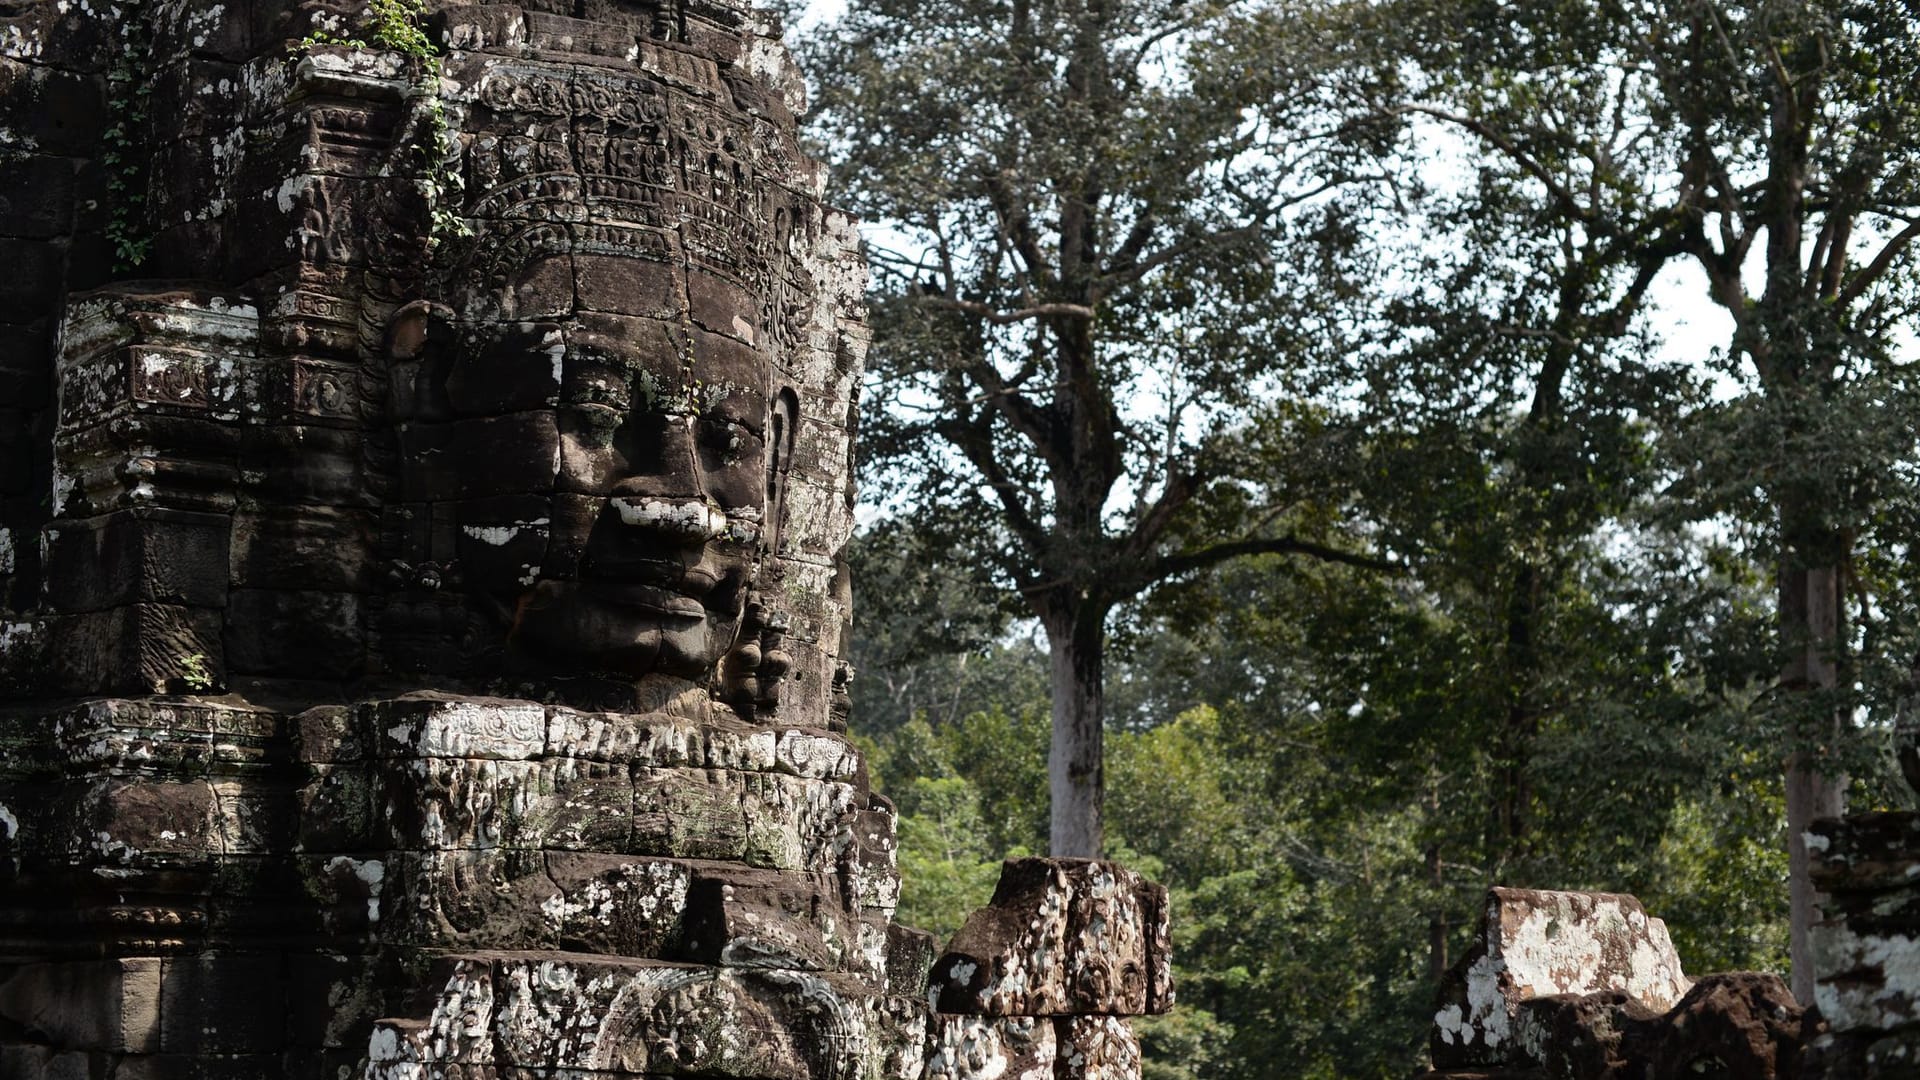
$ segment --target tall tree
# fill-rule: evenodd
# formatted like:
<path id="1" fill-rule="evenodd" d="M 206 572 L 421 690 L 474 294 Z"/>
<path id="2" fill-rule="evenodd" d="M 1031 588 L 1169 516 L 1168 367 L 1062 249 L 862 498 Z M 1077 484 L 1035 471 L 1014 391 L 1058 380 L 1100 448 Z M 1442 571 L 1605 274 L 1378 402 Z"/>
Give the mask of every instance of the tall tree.
<path id="1" fill-rule="evenodd" d="M 1772 563 L 1777 586 L 1775 712 L 1784 722 L 1794 990 L 1805 1000 L 1812 990 L 1806 931 L 1816 916 L 1803 836 L 1810 820 L 1843 810 L 1842 755 L 1861 672 L 1855 663 L 1862 639 L 1845 609 L 1849 591 L 1867 602 L 1866 579 L 1850 572 L 1860 546 L 1893 493 L 1894 463 L 1914 455 L 1911 376 L 1888 355 L 1895 326 L 1913 313 L 1912 269 L 1920 227 L 1920 98 L 1910 74 L 1920 68 L 1920 15 L 1900 0 L 1530 0 L 1414 0 L 1405 9 L 1442 76 L 1414 111 L 1456 126 L 1544 195 L 1541 209 L 1585 241 L 1636 248 L 1643 260 L 1674 259 L 1701 271 L 1707 299 L 1729 315 L 1734 329 L 1723 355 L 1729 400 L 1702 408 L 1677 444 L 1692 457 L 1675 493 L 1691 501 L 1693 514 L 1753 529 L 1755 555 Z M 1593 112 L 1569 106 L 1555 86 L 1588 85 L 1633 152 L 1621 157 L 1569 158 Z"/>
<path id="2" fill-rule="evenodd" d="M 1383 549 L 1402 552 L 1417 578 L 1440 599 L 1465 642 L 1457 678 L 1478 688 L 1449 717 L 1449 736 L 1484 756 L 1475 764 L 1437 747 L 1426 774 L 1424 844 L 1434 905 L 1428 917 L 1430 969 L 1445 970 L 1451 933 L 1486 884 L 1564 886 L 1565 860 L 1542 857 L 1542 846 L 1567 842 L 1542 830 L 1558 792 L 1540 782 L 1545 765 L 1592 720 L 1592 684 L 1569 669 L 1596 661 L 1570 625 L 1591 632 L 1592 580 L 1608 562 L 1596 551 L 1604 538 L 1630 535 L 1633 509 L 1658 483 L 1647 427 L 1695 396 L 1696 377 L 1645 360 L 1651 346 L 1639 315 L 1663 264 L 1678 251 L 1677 227 L 1662 218 L 1637 218 L 1620 231 L 1586 230 L 1562 205 L 1604 209 L 1639 195 L 1664 149 L 1641 121 L 1642 81 L 1594 68 L 1558 71 L 1555 78 L 1502 79 L 1500 72 L 1532 70 L 1548 58 L 1595 50 L 1606 28 L 1556 20 L 1520 31 L 1503 19 L 1440 34 L 1438 24 L 1413 19 L 1403 52 L 1438 78 L 1404 109 L 1425 147 L 1431 190 L 1410 210 L 1414 226 L 1386 260 L 1403 271 L 1382 292 L 1381 342 L 1329 371 L 1334 386 L 1355 385 L 1349 419 L 1365 449 L 1361 504 Z M 1556 117 L 1555 140 L 1521 149 L 1501 142 L 1499 130 L 1515 114 Z M 1462 833 L 1460 806 L 1478 803 L 1477 829 Z M 1615 647 L 1647 648 L 1613 633 Z"/>
<path id="3" fill-rule="evenodd" d="M 869 251 L 879 276 L 865 445 L 898 480 L 888 495 L 960 558 L 990 569 L 1043 626 L 1049 648 L 1052 724 L 1049 772 L 1052 852 L 1090 857 L 1102 850 L 1103 684 L 1109 615 L 1158 584 L 1242 555 L 1280 552 L 1359 563 L 1314 513 L 1275 485 L 1245 441 L 1277 431 L 1253 421 L 1291 363 L 1335 340 L 1347 292 L 1321 286 L 1319 271 L 1355 238 L 1340 192 L 1377 176 L 1392 133 L 1352 121 L 1378 96 L 1352 55 L 1368 37 L 1338 23 L 1371 7 L 1272 0 L 1263 8 L 1187 0 L 858 0 L 814 41 L 811 68 L 823 81 L 817 130 L 841 164 L 840 198 L 881 232 Z M 1250 55 L 1240 44 L 1256 39 L 1274 46 Z"/>

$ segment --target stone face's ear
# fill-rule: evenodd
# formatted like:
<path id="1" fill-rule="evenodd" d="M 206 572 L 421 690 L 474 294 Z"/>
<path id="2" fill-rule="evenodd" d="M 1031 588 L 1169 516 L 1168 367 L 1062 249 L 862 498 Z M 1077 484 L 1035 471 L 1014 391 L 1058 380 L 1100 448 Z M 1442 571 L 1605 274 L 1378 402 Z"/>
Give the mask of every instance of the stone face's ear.
<path id="1" fill-rule="evenodd" d="M 429 318 L 435 313 L 430 302 L 423 299 L 410 302 L 395 312 L 388 325 L 386 335 L 386 352 L 391 360 L 418 360 L 427 342 Z"/>
<path id="2" fill-rule="evenodd" d="M 388 364 L 388 388 L 391 417 L 397 421 L 444 414 L 444 369 L 451 360 L 453 342 L 452 311 L 445 306 L 422 299 L 410 302 L 396 311 L 389 321 L 386 331 L 385 351 Z"/>
<path id="3" fill-rule="evenodd" d="M 763 543 L 768 554 L 778 554 L 785 513 L 784 499 L 796 444 L 799 419 L 799 395 L 791 388 L 781 388 L 771 401 L 766 440 L 767 485 L 764 515 Z"/>

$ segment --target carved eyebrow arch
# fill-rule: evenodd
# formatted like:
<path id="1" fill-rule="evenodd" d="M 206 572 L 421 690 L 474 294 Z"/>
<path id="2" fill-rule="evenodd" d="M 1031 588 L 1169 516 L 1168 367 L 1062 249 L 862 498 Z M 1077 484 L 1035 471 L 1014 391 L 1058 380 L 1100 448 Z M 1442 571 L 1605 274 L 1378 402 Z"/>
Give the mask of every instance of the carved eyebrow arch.
<path id="1" fill-rule="evenodd" d="M 747 390 L 738 390 L 733 392 L 716 394 L 710 398 L 704 413 L 708 418 L 741 425 L 759 434 L 766 425 L 768 412 L 763 398 L 757 393 Z"/>

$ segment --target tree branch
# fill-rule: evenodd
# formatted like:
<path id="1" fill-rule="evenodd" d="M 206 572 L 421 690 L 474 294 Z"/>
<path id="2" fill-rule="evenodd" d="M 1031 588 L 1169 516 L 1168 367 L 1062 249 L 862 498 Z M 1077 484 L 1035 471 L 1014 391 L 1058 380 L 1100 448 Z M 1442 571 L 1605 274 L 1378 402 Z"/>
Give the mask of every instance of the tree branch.
<path id="1" fill-rule="evenodd" d="M 1007 474 L 993 453 L 991 431 L 982 429 L 982 425 L 965 423 L 954 417 L 947 422 L 935 424 L 935 428 L 959 449 L 979 472 L 996 495 L 1012 529 L 1036 559 L 1044 556 L 1046 549 L 1046 534 L 1019 496 L 1020 486 Z"/>
<path id="2" fill-rule="evenodd" d="M 1905 247 L 1920 235 L 1920 220 L 1910 224 L 1886 243 L 1870 264 L 1854 275 L 1838 295 L 1838 304 L 1843 309 L 1851 305 L 1862 294 L 1882 277 Z"/>
<path id="3" fill-rule="evenodd" d="M 1063 303 L 1046 303 L 1013 310 L 1004 310 L 981 302 L 960 300 L 936 295 L 922 295 L 921 301 L 930 305 L 975 316 L 998 325 L 1003 325 L 1043 318 L 1070 318 L 1090 321 L 1096 317 L 1095 309 L 1086 305 Z"/>
<path id="4" fill-rule="evenodd" d="M 1167 483 L 1160 495 L 1141 517 L 1123 541 L 1121 549 L 1125 557 L 1130 559 L 1146 555 L 1171 523 L 1175 514 L 1197 494 L 1206 477 L 1196 470 L 1175 473 L 1170 470 Z"/>
<path id="5" fill-rule="evenodd" d="M 1489 143 L 1546 187 L 1549 193 L 1570 215 L 1583 222 L 1592 222 L 1596 218 L 1591 208 L 1582 205 L 1576 196 L 1552 175 L 1545 165 L 1523 150 L 1510 139 L 1479 119 L 1433 106 L 1413 104 L 1397 107 L 1393 112 L 1425 115 L 1466 129 Z"/>
<path id="6" fill-rule="evenodd" d="M 983 183 L 1002 231 L 1020 256 L 1030 277 L 1035 281 L 1044 285 L 1052 282 L 1056 277 L 1033 230 L 1031 219 L 1024 206 L 1016 206 L 1014 196 L 1006 175 L 1002 173 L 983 177 Z"/>
<path id="7" fill-rule="evenodd" d="M 1299 554 L 1323 561 L 1386 573 L 1400 573 L 1404 567 L 1392 562 L 1335 548 L 1289 535 L 1281 537 L 1248 539 L 1217 544 L 1191 552 L 1161 557 L 1151 568 L 1149 581 L 1157 581 L 1212 566 L 1238 557 L 1262 554 Z"/>
<path id="8" fill-rule="evenodd" d="M 1256 235 L 1262 227 L 1263 214 L 1255 223 L 1218 231 L 1174 243 L 1148 257 L 1117 267 L 1101 276 L 1099 284 L 1103 289 L 1110 285 L 1125 284 L 1138 280 L 1159 267 L 1205 246 Z"/>

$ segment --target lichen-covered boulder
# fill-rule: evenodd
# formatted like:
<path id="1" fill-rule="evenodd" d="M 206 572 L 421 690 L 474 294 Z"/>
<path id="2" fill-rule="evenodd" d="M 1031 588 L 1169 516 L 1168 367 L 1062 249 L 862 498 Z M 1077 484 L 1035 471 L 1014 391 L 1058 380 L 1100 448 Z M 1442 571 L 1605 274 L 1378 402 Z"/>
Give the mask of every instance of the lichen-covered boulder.
<path id="1" fill-rule="evenodd" d="M 1654 1080 L 1686 1080 L 1715 1073 L 1755 1080 L 1796 1080 L 1800 1077 L 1804 1007 L 1795 1001 L 1785 982 L 1775 973 L 1738 972 L 1702 976 L 1674 1008 L 1643 1031 L 1646 1049 L 1632 1056 L 1646 1063 Z"/>
<path id="2" fill-rule="evenodd" d="M 1620 894 L 1560 892 L 1495 888 L 1488 895 L 1478 937 L 1441 986 L 1430 1048 L 1436 1067 L 1496 1066 L 1515 1059 L 1516 1021 L 1521 1003 L 1534 998 L 1616 991 L 1656 1014 L 1671 1008 L 1691 987 L 1662 921 L 1648 916 L 1637 898 Z"/>

